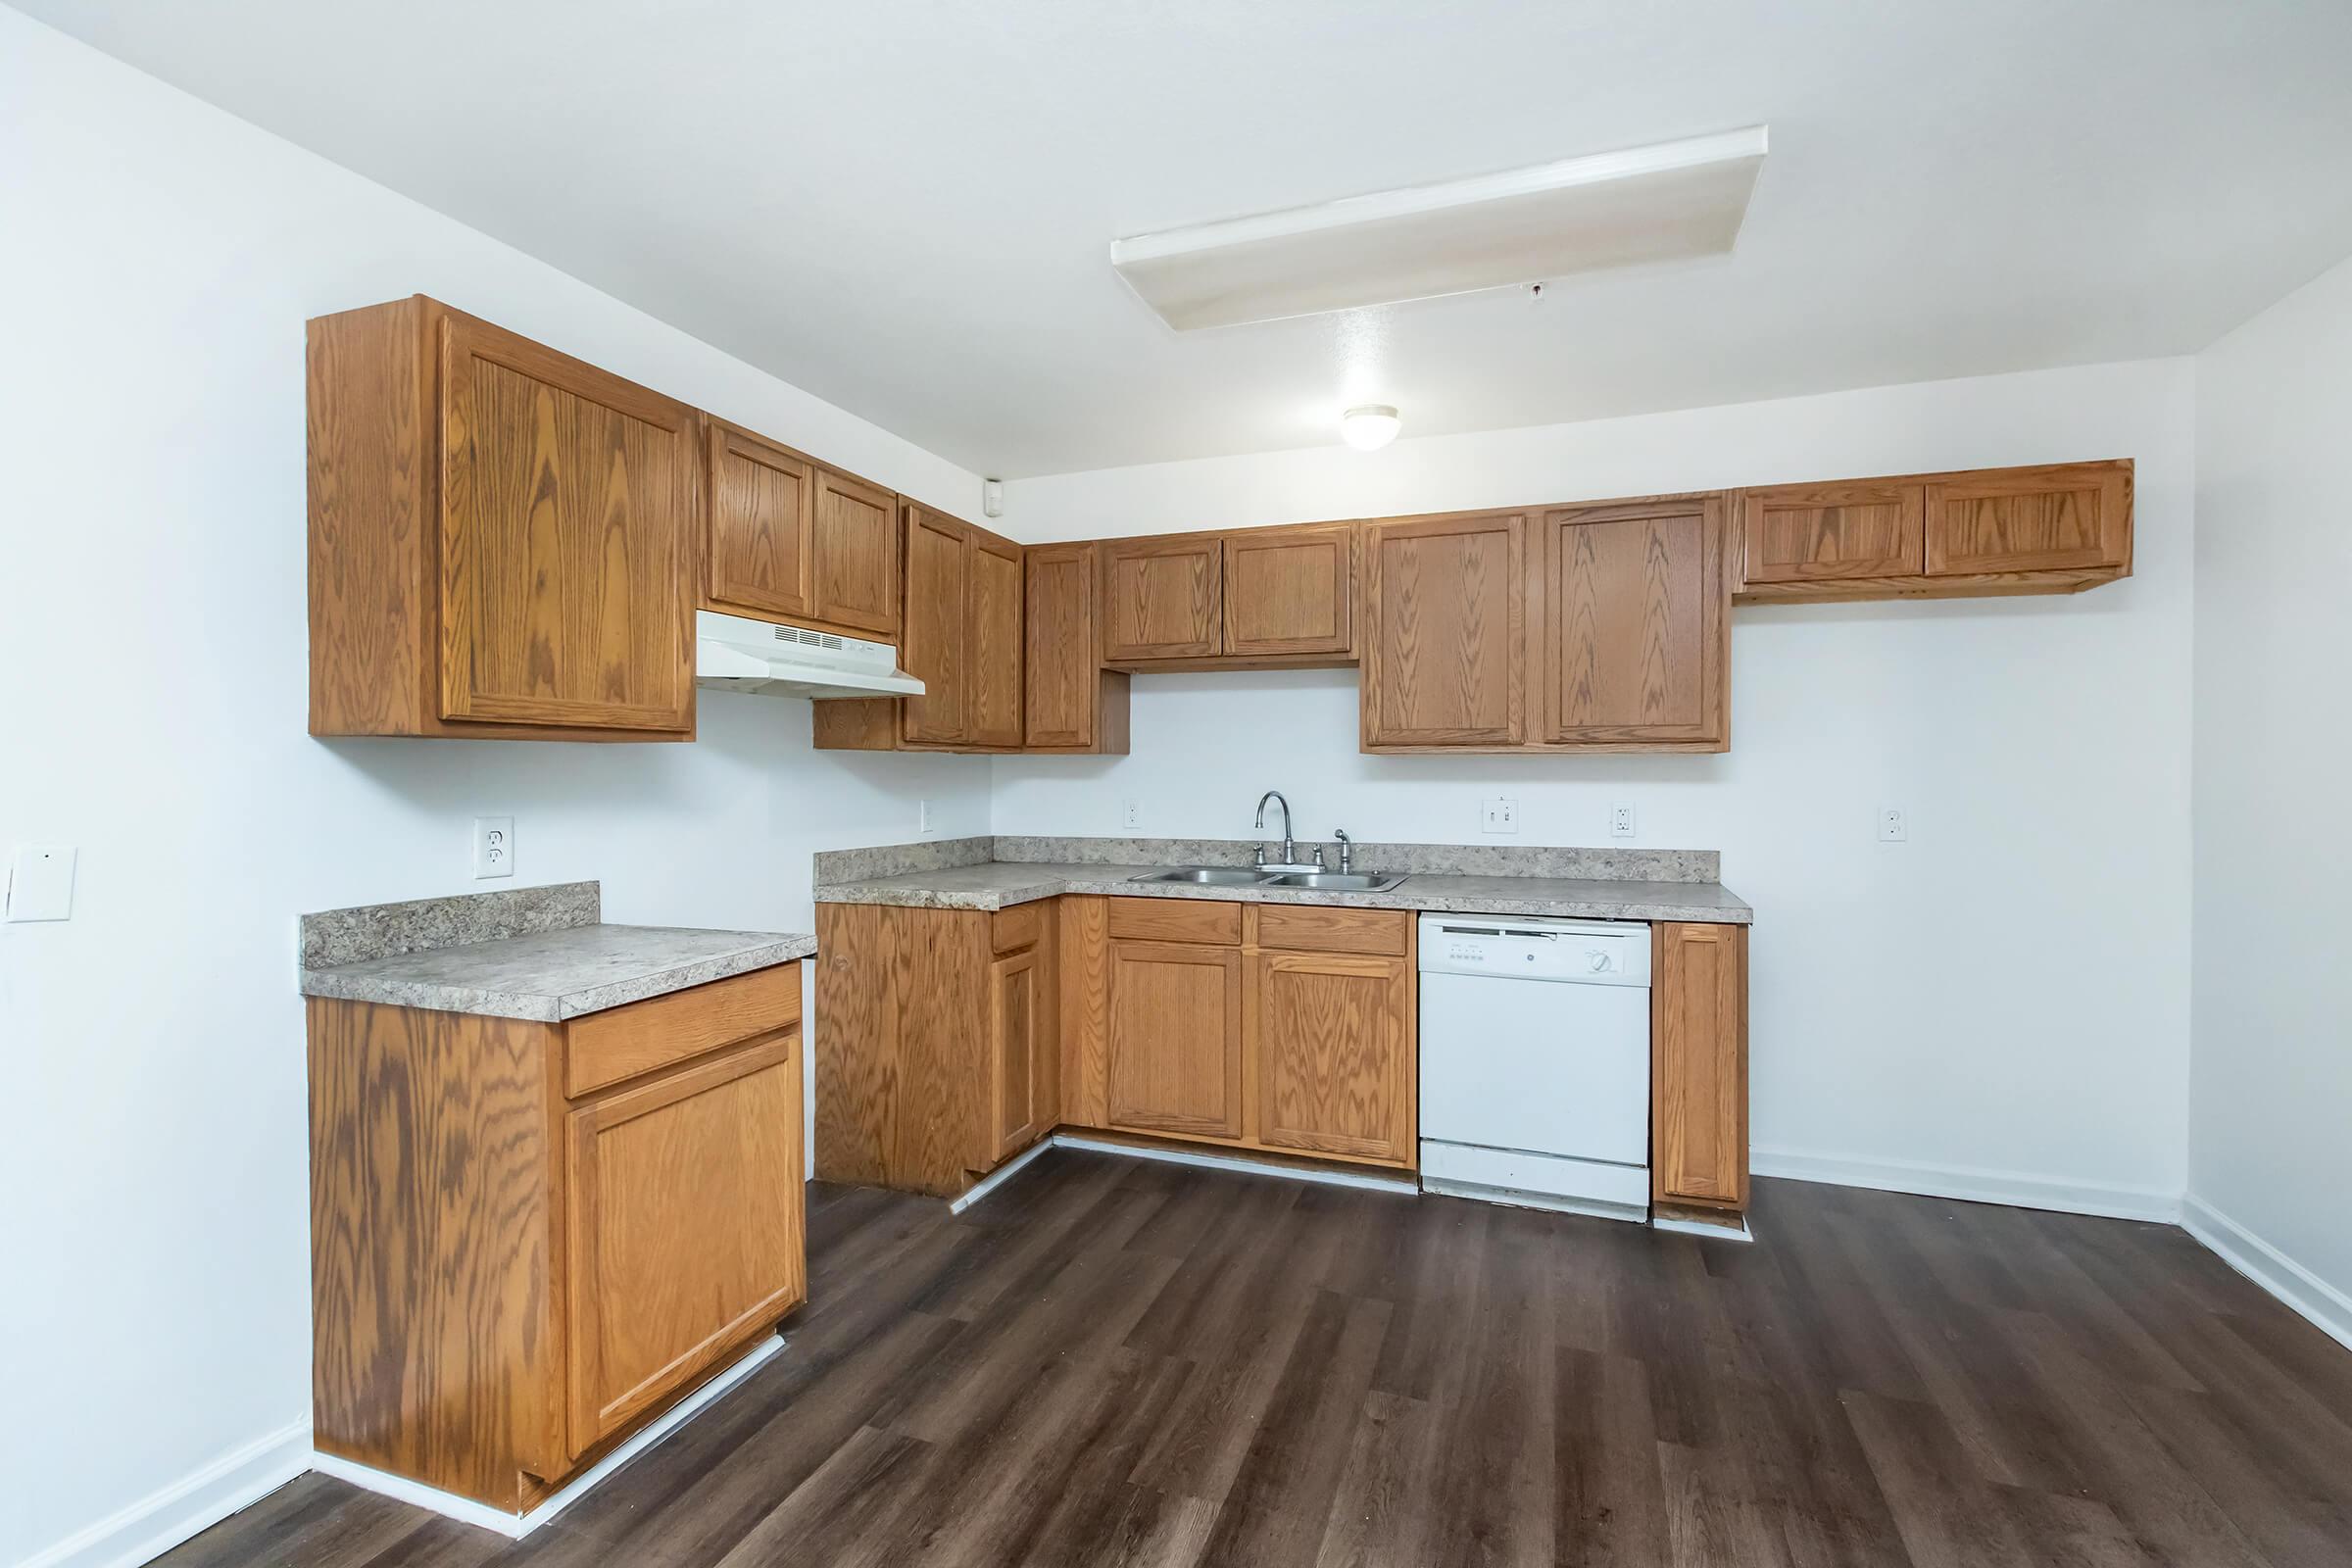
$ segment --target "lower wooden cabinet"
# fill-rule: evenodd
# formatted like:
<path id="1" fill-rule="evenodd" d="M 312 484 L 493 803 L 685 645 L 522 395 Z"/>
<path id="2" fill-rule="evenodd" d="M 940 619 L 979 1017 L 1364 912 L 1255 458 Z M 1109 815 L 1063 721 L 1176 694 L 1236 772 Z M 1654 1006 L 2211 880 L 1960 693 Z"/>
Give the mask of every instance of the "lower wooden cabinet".
<path id="1" fill-rule="evenodd" d="M 1406 1165 L 1415 1163 L 1416 1037 L 1414 969 L 1406 958 L 1317 953 L 1260 952 L 1254 956 L 1247 1023 L 1250 1052 L 1256 1061 L 1256 1140 L 1264 1148 Z"/>
<path id="2" fill-rule="evenodd" d="M 989 1048 L 989 1137 L 991 1161 L 1002 1161 L 1029 1147 L 1046 1131 L 1048 1108 L 1039 1093 L 1047 1056 L 1056 1048 L 1046 1035 L 1047 999 L 1039 948 L 1035 946 L 996 958 L 990 965 L 988 987 Z"/>
<path id="3" fill-rule="evenodd" d="M 799 972 L 793 963 L 558 1024 L 322 999 L 309 1001 L 315 1442 L 319 1450 L 518 1514 L 770 1332 L 806 1295 Z"/>
<path id="4" fill-rule="evenodd" d="M 1246 1129 L 1243 1010 L 1244 971 L 1242 953 L 1237 948 L 1117 939 L 1110 944 L 1107 971 L 1107 1122 L 1112 1129 L 1223 1140 L 1241 1140 Z"/>
<path id="5" fill-rule="evenodd" d="M 1728 924 L 1661 923 L 1653 927 L 1652 1018 L 1652 1196 L 1655 1203 L 1741 1211 L 1748 1202 L 1747 986 L 1747 927 Z"/>

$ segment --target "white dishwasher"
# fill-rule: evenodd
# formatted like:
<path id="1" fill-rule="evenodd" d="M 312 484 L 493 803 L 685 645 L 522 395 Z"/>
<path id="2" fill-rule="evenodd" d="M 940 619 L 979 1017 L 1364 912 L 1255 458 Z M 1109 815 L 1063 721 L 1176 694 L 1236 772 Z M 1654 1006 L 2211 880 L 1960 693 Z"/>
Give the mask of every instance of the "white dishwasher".
<path id="1" fill-rule="evenodd" d="M 1646 923 L 1425 914 L 1419 919 L 1420 1019 L 1420 1164 L 1425 1189 L 1642 1221 L 1649 1214 L 1650 930 Z"/>

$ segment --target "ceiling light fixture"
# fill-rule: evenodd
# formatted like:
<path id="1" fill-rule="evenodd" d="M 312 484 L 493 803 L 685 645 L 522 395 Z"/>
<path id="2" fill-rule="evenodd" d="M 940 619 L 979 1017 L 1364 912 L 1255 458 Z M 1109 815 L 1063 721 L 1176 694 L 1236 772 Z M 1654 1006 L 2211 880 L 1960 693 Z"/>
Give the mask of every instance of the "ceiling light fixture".
<path id="1" fill-rule="evenodd" d="M 1395 439 L 1400 429 L 1400 419 L 1396 408 L 1386 405 L 1366 405 L 1348 410 L 1341 419 L 1341 434 L 1348 444 L 1360 451 L 1374 451 L 1386 446 Z"/>

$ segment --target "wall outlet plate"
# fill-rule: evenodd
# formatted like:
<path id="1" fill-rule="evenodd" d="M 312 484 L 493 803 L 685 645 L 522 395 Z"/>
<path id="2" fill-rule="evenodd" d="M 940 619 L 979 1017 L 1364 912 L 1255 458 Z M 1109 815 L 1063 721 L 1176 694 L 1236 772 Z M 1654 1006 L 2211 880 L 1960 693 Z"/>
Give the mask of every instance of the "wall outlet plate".
<path id="1" fill-rule="evenodd" d="M 513 875 L 514 860 L 514 830 L 513 816 L 476 816 L 472 824 L 472 874 L 475 879 L 503 878 Z"/>
<path id="2" fill-rule="evenodd" d="M 5 890 L 5 919 L 9 922 L 64 921 L 71 918 L 77 850 L 74 845 L 21 844 L 12 848 Z"/>
<path id="3" fill-rule="evenodd" d="M 1611 808 L 1609 825 L 1610 836 L 1619 839 L 1633 839 L 1636 835 L 1636 817 L 1635 807 L 1628 805 L 1619 805 Z"/>
<path id="4" fill-rule="evenodd" d="M 1122 824 L 1127 830 L 1139 829 L 1142 825 L 1142 808 L 1140 801 L 1135 799 L 1126 799 L 1122 805 Z"/>
<path id="5" fill-rule="evenodd" d="M 1907 842 L 1907 816 L 1905 810 L 1898 807 L 1884 807 L 1879 809 L 1877 820 L 1877 837 L 1880 842 Z"/>
<path id="6" fill-rule="evenodd" d="M 918 802 L 918 834 L 923 835 L 931 835 L 937 832 L 937 815 L 934 802 L 925 799 Z"/>
<path id="7" fill-rule="evenodd" d="M 1516 834 L 1519 830 L 1518 802 L 1513 798 L 1490 798 L 1482 803 L 1482 832 L 1489 834 Z"/>

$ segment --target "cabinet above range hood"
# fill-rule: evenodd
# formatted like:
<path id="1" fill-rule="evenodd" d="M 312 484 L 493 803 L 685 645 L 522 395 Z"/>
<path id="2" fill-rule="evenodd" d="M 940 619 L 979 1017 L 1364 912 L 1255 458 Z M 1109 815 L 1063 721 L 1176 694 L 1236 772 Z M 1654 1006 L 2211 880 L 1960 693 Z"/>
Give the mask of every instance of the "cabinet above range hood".
<path id="1" fill-rule="evenodd" d="M 704 688 L 819 699 L 922 695 L 924 684 L 898 667 L 898 651 L 893 645 L 709 611 L 697 611 L 696 684 Z"/>

